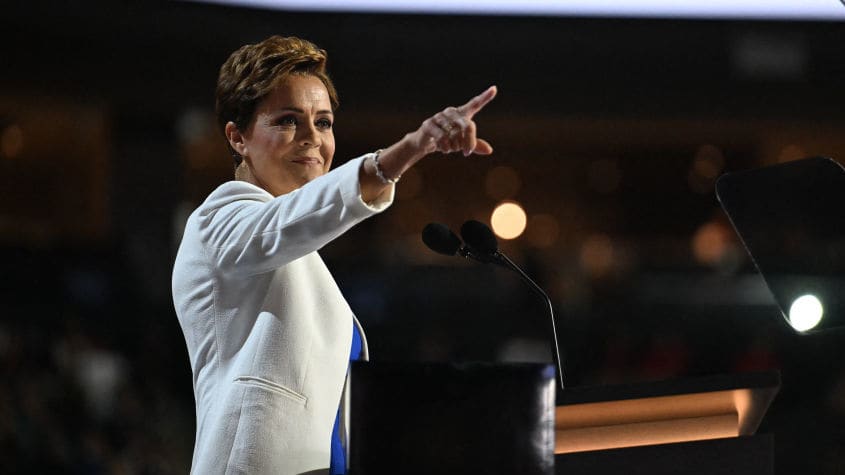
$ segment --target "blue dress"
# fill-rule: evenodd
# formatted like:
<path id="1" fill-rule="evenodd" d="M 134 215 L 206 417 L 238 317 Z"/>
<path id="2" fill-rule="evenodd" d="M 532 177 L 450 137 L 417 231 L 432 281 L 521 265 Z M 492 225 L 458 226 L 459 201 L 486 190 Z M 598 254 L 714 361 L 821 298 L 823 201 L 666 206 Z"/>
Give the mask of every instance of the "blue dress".
<path id="1" fill-rule="evenodd" d="M 331 438 L 331 454 L 329 475 L 342 475 L 346 474 L 346 467 L 345 452 L 341 442 L 339 430 L 340 410 L 338 410 Z M 353 321 L 353 328 L 352 341 L 350 351 L 350 361 L 355 361 L 359 359 L 362 351 L 363 346 L 361 336 L 357 327 Z"/>

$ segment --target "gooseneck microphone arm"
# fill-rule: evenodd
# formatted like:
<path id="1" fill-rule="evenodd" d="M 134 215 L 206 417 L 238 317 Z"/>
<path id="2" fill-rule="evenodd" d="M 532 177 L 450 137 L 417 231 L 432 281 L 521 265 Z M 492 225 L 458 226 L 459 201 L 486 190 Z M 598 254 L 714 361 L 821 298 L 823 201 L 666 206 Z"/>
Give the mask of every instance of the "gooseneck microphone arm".
<path id="1" fill-rule="evenodd" d="M 552 333 L 552 348 L 553 361 L 557 368 L 559 376 L 559 382 L 561 390 L 565 389 L 565 376 L 562 364 L 560 360 L 560 353 L 556 327 L 554 310 L 552 302 L 546 292 L 518 266 L 509 258 L 498 250 L 493 253 L 493 256 L 499 264 L 517 273 L 528 286 L 544 299 L 548 307 L 550 318 Z"/>
<path id="2" fill-rule="evenodd" d="M 560 388 L 565 389 L 564 381 L 565 377 L 561 361 L 553 305 L 547 294 L 518 266 L 505 255 L 498 250 L 498 243 L 490 228 L 480 222 L 472 220 L 465 222 L 461 229 L 461 233 L 466 245 L 445 225 L 440 223 L 431 223 L 425 226 L 422 235 L 422 240 L 429 248 L 438 253 L 450 256 L 458 255 L 484 263 L 492 263 L 506 268 L 517 273 L 529 287 L 542 297 L 547 303 L 551 320 L 552 338 L 551 348 L 554 362 L 558 371 Z"/>
<path id="3" fill-rule="evenodd" d="M 487 225 L 475 220 L 471 220 L 464 223 L 461 228 L 461 236 L 470 250 L 476 254 L 484 257 L 486 262 L 492 262 L 516 272 L 530 288 L 542 297 L 548 306 L 551 322 L 552 335 L 551 340 L 551 348 L 553 355 L 553 359 L 558 371 L 561 390 L 565 389 L 563 365 L 560 360 L 559 344 L 558 340 L 553 306 L 551 300 L 545 292 L 518 266 L 504 254 L 498 250 L 498 242 L 493 232 Z"/>

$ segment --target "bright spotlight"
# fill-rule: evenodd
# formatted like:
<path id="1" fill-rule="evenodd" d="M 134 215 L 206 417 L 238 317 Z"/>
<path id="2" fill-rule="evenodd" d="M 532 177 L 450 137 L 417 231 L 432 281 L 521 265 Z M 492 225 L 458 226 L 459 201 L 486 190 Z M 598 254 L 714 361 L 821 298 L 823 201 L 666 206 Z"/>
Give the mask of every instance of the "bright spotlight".
<path id="1" fill-rule="evenodd" d="M 527 217 L 525 212 L 519 204 L 512 202 L 505 202 L 496 207 L 493 212 L 491 218 L 491 223 L 494 233 L 502 239 L 513 239 L 519 236 L 524 232 L 527 222 Z"/>
<path id="2" fill-rule="evenodd" d="M 788 320 L 791 326 L 797 331 L 804 332 L 809 330 L 817 326 L 822 318 L 824 310 L 821 301 L 813 295 L 808 294 L 800 297 L 793 301 L 792 305 L 790 306 Z"/>

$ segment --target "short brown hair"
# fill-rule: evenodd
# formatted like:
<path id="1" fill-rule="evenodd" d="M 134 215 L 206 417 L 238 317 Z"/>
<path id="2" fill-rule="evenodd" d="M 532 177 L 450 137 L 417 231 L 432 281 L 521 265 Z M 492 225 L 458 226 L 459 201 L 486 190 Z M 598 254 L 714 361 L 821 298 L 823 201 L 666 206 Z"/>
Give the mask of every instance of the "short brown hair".
<path id="1" fill-rule="evenodd" d="M 296 74 L 316 76 L 326 87 L 333 109 L 337 108 L 339 104 L 337 92 L 326 71 L 327 53 L 309 41 L 294 37 L 283 37 L 276 35 L 268 38 L 258 43 L 245 45 L 233 52 L 222 66 L 218 78 L 216 90 L 216 111 L 218 123 L 224 133 L 226 124 L 231 120 L 242 132 L 248 128 L 254 117 L 255 110 L 259 102 L 265 97 L 281 82 L 290 76 Z M 240 163 L 240 156 L 228 145 L 237 163 Z"/>

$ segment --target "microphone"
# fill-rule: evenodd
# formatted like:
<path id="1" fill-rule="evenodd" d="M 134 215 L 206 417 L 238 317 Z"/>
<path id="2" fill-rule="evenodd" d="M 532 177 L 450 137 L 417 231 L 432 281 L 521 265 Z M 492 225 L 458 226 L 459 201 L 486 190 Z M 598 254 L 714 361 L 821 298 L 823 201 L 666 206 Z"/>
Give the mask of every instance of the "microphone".
<path id="1" fill-rule="evenodd" d="M 485 255 L 495 255 L 498 251 L 498 244 L 495 236 L 489 227 L 478 221 L 474 220 L 469 220 L 462 225 L 460 230 L 461 236 L 470 247 Z"/>
<path id="2" fill-rule="evenodd" d="M 509 258 L 498 250 L 498 244 L 495 236 L 488 226 L 478 221 L 471 220 L 464 223 L 461 227 L 461 236 L 472 254 L 480 255 L 482 262 L 492 262 L 516 272 L 528 286 L 544 299 L 548 306 L 549 313 L 551 318 L 552 340 L 551 344 L 554 362 L 558 369 L 560 388 L 565 389 L 564 380 L 565 376 L 561 362 L 553 307 L 551 300 L 545 292 L 518 266 Z"/>
<path id="3" fill-rule="evenodd" d="M 422 232 L 422 240 L 430 249 L 438 253 L 450 256 L 456 255 L 462 244 L 461 240 L 446 226 L 440 223 L 429 223 L 424 228 Z"/>
<path id="4" fill-rule="evenodd" d="M 472 251 L 471 249 L 464 245 L 458 236 L 445 225 L 440 223 L 429 223 L 424 228 L 422 232 L 422 239 L 426 246 L 435 252 L 449 256 L 459 255 L 465 258 L 476 260 L 483 263 L 492 262 L 489 258 Z"/>

